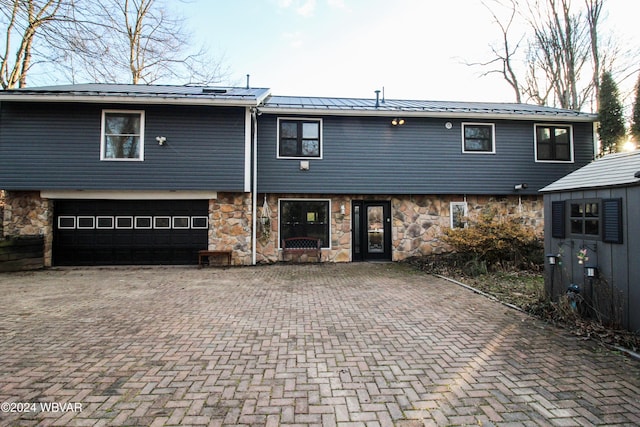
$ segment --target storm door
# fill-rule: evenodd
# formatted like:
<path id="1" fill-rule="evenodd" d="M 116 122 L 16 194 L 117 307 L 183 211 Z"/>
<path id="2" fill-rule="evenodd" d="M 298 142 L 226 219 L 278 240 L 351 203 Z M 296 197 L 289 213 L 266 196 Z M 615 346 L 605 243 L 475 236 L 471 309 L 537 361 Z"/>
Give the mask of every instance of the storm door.
<path id="1" fill-rule="evenodd" d="M 352 212 L 353 217 L 352 222 L 353 261 L 386 260 L 391 260 L 391 227 L 390 202 L 386 201 L 353 201 Z"/>

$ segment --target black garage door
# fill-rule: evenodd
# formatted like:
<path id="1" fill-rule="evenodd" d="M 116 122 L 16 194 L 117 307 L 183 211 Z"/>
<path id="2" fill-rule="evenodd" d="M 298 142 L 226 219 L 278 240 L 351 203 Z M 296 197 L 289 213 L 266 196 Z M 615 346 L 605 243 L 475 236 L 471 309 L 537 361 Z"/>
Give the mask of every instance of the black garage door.
<path id="1" fill-rule="evenodd" d="M 127 265 L 158 264 L 171 265 L 197 264 L 197 250 L 207 249 L 208 235 L 208 200 L 203 200 L 59 200 L 54 202 L 54 220 L 53 265 Z"/>

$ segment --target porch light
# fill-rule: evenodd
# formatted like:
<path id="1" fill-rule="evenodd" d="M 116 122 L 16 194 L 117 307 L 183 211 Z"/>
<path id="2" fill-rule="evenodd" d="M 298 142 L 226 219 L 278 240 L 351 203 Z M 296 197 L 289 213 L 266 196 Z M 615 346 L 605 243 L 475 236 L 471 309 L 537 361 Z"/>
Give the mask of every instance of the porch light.
<path id="1" fill-rule="evenodd" d="M 553 254 L 549 253 L 551 254 L 547 254 L 546 257 L 549 264 L 550 265 L 556 265 L 557 261 L 557 255 Z"/>
<path id="2" fill-rule="evenodd" d="M 585 267 L 584 268 L 586 277 L 591 278 L 592 278 L 596 277 L 597 273 L 597 267 L 592 265 L 585 265 Z"/>

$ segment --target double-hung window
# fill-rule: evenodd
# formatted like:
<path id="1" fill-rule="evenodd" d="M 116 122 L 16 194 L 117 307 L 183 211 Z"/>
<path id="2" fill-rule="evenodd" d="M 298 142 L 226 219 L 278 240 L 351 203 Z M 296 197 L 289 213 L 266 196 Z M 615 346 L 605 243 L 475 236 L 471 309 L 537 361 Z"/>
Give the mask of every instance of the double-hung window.
<path id="1" fill-rule="evenodd" d="M 463 153 L 478 153 L 491 154 L 495 153 L 495 128 L 494 124 L 488 123 L 462 123 L 462 145 Z"/>
<path id="2" fill-rule="evenodd" d="M 301 158 L 305 159 L 310 158 L 322 158 L 322 119 L 292 119 L 278 118 L 278 158 Z"/>
<path id="3" fill-rule="evenodd" d="M 103 110 L 102 115 L 101 146 L 100 160 L 109 160 L 142 161 L 144 158 L 144 111 L 114 110 Z"/>
<path id="4" fill-rule="evenodd" d="M 535 124 L 535 143 L 536 161 L 545 162 L 573 162 L 573 152 L 572 127 L 568 125 L 553 125 Z"/>

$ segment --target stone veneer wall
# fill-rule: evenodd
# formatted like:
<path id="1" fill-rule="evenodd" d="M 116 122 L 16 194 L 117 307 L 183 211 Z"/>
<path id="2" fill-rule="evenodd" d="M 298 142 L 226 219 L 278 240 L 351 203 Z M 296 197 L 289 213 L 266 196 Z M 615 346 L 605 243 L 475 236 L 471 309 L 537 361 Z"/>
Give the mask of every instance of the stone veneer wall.
<path id="1" fill-rule="evenodd" d="M 251 212 L 251 193 L 218 193 L 218 198 L 209 201 L 209 240 L 208 249 L 213 250 L 232 250 L 232 265 L 250 265 L 252 261 L 251 229 L 252 225 Z"/>
<path id="2" fill-rule="evenodd" d="M 522 217 L 525 225 L 534 229 L 535 233 L 542 239 L 543 233 L 543 198 L 539 196 L 488 196 L 469 196 L 447 195 L 436 196 L 430 195 L 419 195 L 421 196 L 392 197 L 393 239 L 393 260 L 398 261 L 414 256 L 437 254 L 450 251 L 450 247 L 442 241 L 441 237 L 444 229 L 450 228 L 450 203 L 467 201 L 468 217 L 471 222 L 485 209 L 490 207 L 495 209 L 497 217 L 504 217 L 517 216 Z"/>
<path id="3" fill-rule="evenodd" d="M 39 191 L 5 191 L 5 197 L 4 216 L 3 220 L 4 236 L 25 236 L 44 235 L 44 262 L 45 266 L 51 266 L 52 258 L 52 251 L 53 235 L 52 231 L 53 217 L 53 212 L 51 200 L 41 198 Z"/>
<path id="4" fill-rule="evenodd" d="M 323 262 L 351 262 L 351 200 L 384 200 L 391 201 L 392 227 L 392 257 L 395 262 L 414 256 L 437 254 L 452 250 L 441 239 L 443 230 L 450 227 L 450 202 L 467 202 L 469 219 L 476 217 L 486 208 L 490 206 L 496 208 L 498 216 L 509 216 L 516 215 L 523 218 L 525 225 L 533 228 L 538 236 L 543 237 L 543 198 L 538 196 L 524 196 L 520 199 L 516 196 L 474 196 L 450 195 L 404 195 L 367 197 L 347 195 L 311 195 L 285 194 L 267 195 L 267 201 L 271 214 L 268 221 L 263 225 L 262 205 L 264 200 L 264 194 L 259 194 L 258 202 L 257 261 L 263 263 L 275 262 L 279 260 L 278 241 L 278 200 L 283 198 L 296 199 L 331 199 L 331 250 L 323 250 Z M 345 205 L 345 214 L 340 213 L 340 205 Z"/>

